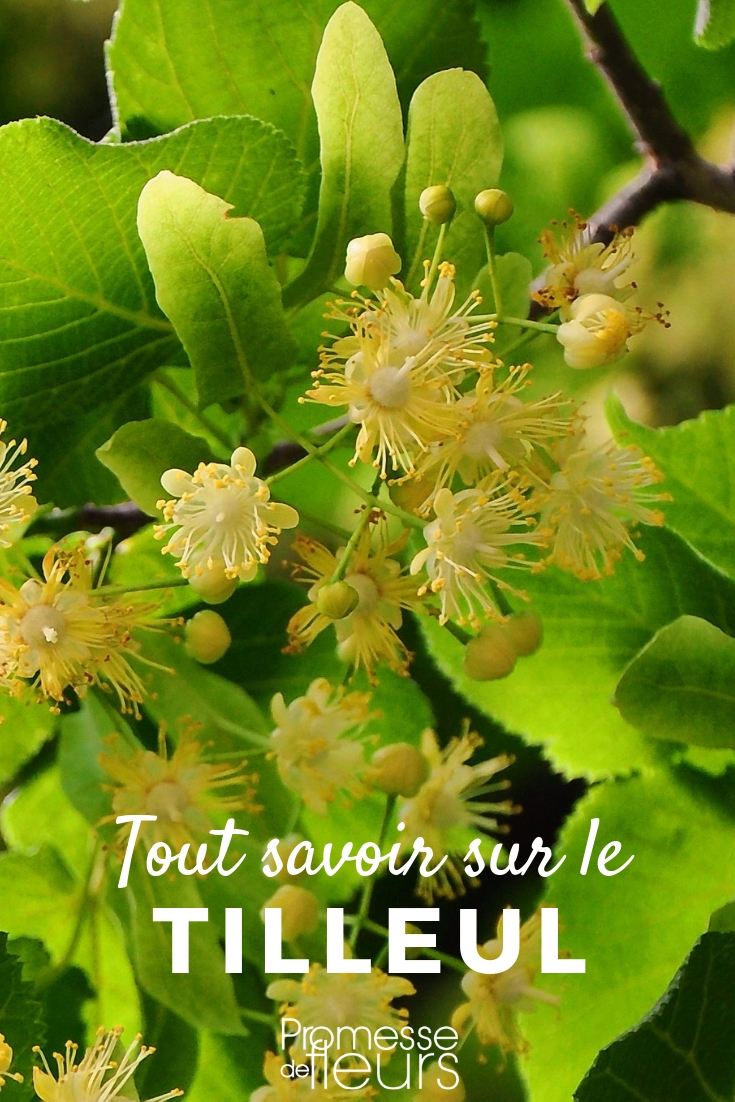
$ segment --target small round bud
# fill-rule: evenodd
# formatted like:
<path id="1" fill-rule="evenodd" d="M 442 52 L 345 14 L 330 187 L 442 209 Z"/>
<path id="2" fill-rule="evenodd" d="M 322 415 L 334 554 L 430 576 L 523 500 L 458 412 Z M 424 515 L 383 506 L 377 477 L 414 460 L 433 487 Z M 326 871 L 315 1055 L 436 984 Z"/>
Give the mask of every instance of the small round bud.
<path id="1" fill-rule="evenodd" d="M 356 590 L 345 581 L 340 581 L 326 584 L 319 589 L 316 598 L 316 607 L 320 613 L 332 620 L 341 620 L 355 610 L 359 601 L 359 596 Z"/>
<path id="2" fill-rule="evenodd" d="M 446 185 L 435 185 L 425 188 L 419 197 L 419 207 L 424 218 L 432 224 L 440 225 L 450 222 L 456 211 L 456 201 L 452 192 Z"/>
<path id="3" fill-rule="evenodd" d="M 375 788 L 389 795 L 395 795 L 407 798 L 415 796 L 429 775 L 429 764 L 425 756 L 416 748 L 404 742 L 399 742 L 382 747 L 373 755 L 370 766 L 366 774 L 366 780 Z"/>
<path id="4" fill-rule="evenodd" d="M 207 563 L 195 569 L 188 578 L 190 586 L 202 600 L 209 604 L 220 604 L 227 600 L 234 592 L 238 584 L 238 578 L 231 579 L 226 575 L 224 564 L 221 560 L 215 560 L 210 567 Z"/>
<path id="5" fill-rule="evenodd" d="M 510 219 L 514 211 L 513 203 L 502 189 L 492 188 L 481 191 L 475 198 L 475 209 L 477 214 L 487 226 L 492 227 L 503 223 Z"/>
<path id="6" fill-rule="evenodd" d="M 223 618 L 217 613 L 211 610 L 202 610 L 189 619 L 185 626 L 185 649 L 187 654 L 201 664 L 211 664 L 219 660 L 227 651 L 232 641 L 230 632 Z"/>
<path id="7" fill-rule="evenodd" d="M 381 290 L 386 286 L 391 276 L 400 271 L 402 262 L 389 235 L 385 233 L 377 233 L 351 240 L 347 247 L 345 277 L 353 286 L 365 286 L 374 291 Z"/>
<path id="8" fill-rule="evenodd" d="M 504 628 L 506 636 L 518 657 L 525 657 L 534 654 L 542 644 L 543 638 L 543 629 L 542 622 L 538 614 L 533 611 L 525 611 L 511 616 Z"/>
<path id="9" fill-rule="evenodd" d="M 282 936 L 284 941 L 292 942 L 300 936 L 312 934 L 317 928 L 319 920 L 319 902 L 316 896 L 308 890 L 292 885 L 284 885 L 277 890 L 264 905 L 260 919 L 264 919 L 265 908 L 280 908 L 282 913 Z"/>
<path id="10" fill-rule="evenodd" d="M 464 657 L 464 670 L 471 679 L 481 681 L 501 679 L 509 675 L 515 666 L 516 656 L 515 650 L 507 637 L 503 625 L 492 623 L 485 626 L 478 635 L 467 644 Z"/>

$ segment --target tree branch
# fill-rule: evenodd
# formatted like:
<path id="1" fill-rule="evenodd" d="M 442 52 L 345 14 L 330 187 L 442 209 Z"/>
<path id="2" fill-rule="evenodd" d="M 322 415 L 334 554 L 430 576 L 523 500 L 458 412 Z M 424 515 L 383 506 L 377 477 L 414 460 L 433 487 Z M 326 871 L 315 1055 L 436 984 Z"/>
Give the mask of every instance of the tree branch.
<path id="1" fill-rule="evenodd" d="M 647 74 L 626 39 L 608 4 L 604 2 L 595 15 L 589 15 L 582 0 L 567 0 L 585 40 L 589 59 L 600 69 L 616 96 L 632 128 L 638 148 L 645 158 L 645 165 L 638 177 L 603 206 L 589 221 L 591 239 L 607 243 L 613 235 L 613 227 L 623 228 L 638 224 L 645 215 L 664 202 L 687 200 L 735 214 L 735 165 L 719 166 L 701 157 L 696 150 L 691 138 L 676 120 L 658 83 Z"/>

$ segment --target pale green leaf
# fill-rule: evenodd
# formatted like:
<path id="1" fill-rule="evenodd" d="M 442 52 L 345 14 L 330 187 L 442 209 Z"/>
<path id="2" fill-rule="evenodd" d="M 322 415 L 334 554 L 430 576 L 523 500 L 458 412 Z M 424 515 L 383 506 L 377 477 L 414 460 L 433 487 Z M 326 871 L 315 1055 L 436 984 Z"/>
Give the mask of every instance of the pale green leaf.
<path id="1" fill-rule="evenodd" d="M 722 48 L 732 42 L 735 37 L 735 0 L 699 0 L 696 16 L 695 29 L 695 40 L 698 45 L 714 50 Z"/>
<path id="2" fill-rule="evenodd" d="M 160 140 L 122 145 L 89 143 L 61 124 L 48 119 L 27 120 L 0 128 L 0 189 L 3 195 L 3 217 L 0 232 L 0 407 L 19 433 L 52 422 L 66 422 L 117 398 L 171 359 L 180 346 L 170 324 L 156 305 L 153 285 L 135 223 L 137 201 L 145 182 L 163 169 L 175 171 L 222 195 L 240 213 L 259 220 L 272 247 L 279 247 L 300 209 L 299 167 L 289 142 L 268 126 L 249 118 L 198 122 Z"/>
<path id="3" fill-rule="evenodd" d="M 261 229 L 253 219 L 230 217 L 232 206 L 185 177 L 164 170 L 144 186 L 138 205 L 138 229 L 155 283 L 157 301 L 174 326 L 195 371 L 200 404 L 204 406 L 243 394 L 252 378 L 264 379 L 287 368 L 295 359 L 296 345 L 286 326 L 278 280 L 269 265 Z"/>
<path id="4" fill-rule="evenodd" d="M 506 680 L 483 683 L 470 680 L 462 670 L 463 647 L 434 621 L 421 621 L 432 652 L 463 696 L 471 703 L 531 743 L 543 745 L 555 766 L 568 774 L 595 778 L 650 767 L 657 755 L 656 747 L 627 724 L 611 703 L 617 682 L 626 666 L 659 629 L 682 614 L 698 615 L 729 631 L 735 630 L 735 584 L 711 569 L 678 538 L 665 530 L 644 529 L 639 542 L 647 557 L 642 564 L 627 553 L 617 565 L 614 577 L 597 582 L 582 582 L 553 568 L 522 580 L 543 623 L 545 640 L 537 654 L 519 660 L 513 673 Z"/>
<path id="5" fill-rule="evenodd" d="M 588 12 L 592 15 L 594 15 L 602 5 L 604 2 L 604 0 L 584 0 L 585 7 Z"/>
<path id="6" fill-rule="evenodd" d="M 0 704 L 0 715 L 2 719 L 0 730 L 0 783 L 11 779 L 22 765 L 33 757 L 54 732 L 56 721 L 47 704 L 31 702 L 26 703 L 4 694 Z"/>
<path id="7" fill-rule="evenodd" d="M 456 69 L 434 74 L 418 88 L 411 102 L 408 125 L 405 195 L 406 211 L 406 238 L 404 279 L 412 268 L 422 277 L 421 262 L 432 254 L 437 231 L 433 226 L 429 231 L 419 211 L 419 196 L 425 187 L 444 183 L 451 188 L 457 203 L 457 211 L 448 229 L 442 258 L 455 264 L 461 273 L 476 273 L 483 261 L 485 249 L 482 225 L 474 210 L 474 201 L 478 191 L 496 186 L 502 163 L 503 147 L 497 112 L 487 89 L 475 73 Z"/>
<path id="8" fill-rule="evenodd" d="M 705 411 L 698 417 L 670 428 L 652 429 L 630 421 L 617 401 L 610 401 L 608 414 L 621 444 L 635 443 L 653 460 L 665 476 L 664 488 L 674 499 L 663 506 L 667 526 L 680 534 L 702 555 L 731 576 L 735 576 L 735 404 L 718 411 Z"/>
<path id="9" fill-rule="evenodd" d="M 156 419 L 129 422 L 118 429 L 96 452 L 101 463 L 115 474 L 126 494 L 149 516 L 158 516 L 157 503 L 168 496 L 162 488 L 160 479 L 165 470 L 178 467 L 193 474 L 200 462 L 208 462 L 213 458 L 207 442 L 200 437 L 193 436 L 173 423 Z"/>
<path id="10" fill-rule="evenodd" d="M 559 840 L 556 853 L 568 855 L 565 864 L 547 883 L 548 904 L 559 908 L 560 948 L 586 960 L 585 975 L 539 975 L 536 985 L 560 997 L 560 1011 L 539 1005 L 536 1013 L 522 1016 L 520 1024 L 531 1045 L 529 1057 L 523 1061 L 534 1102 L 567 1102 L 600 1049 L 637 1023 L 662 994 L 695 940 L 706 930 L 711 912 L 731 898 L 735 887 L 735 836 L 732 820 L 722 817 L 699 791 L 691 791 L 665 770 L 653 776 L 601 784 L 578 804 Z M 596 859 L 603 845 L 614 839 L 623 845 L 618 859 L 610 863 L 614 869 L 634 854 L 634 862 L 617 876 L 604 877 L 596 869 Z M 595 855 L 585 876 L 579 872 L 592 817 L 600 819 Z"/>
<path id="11" fill-rule="evenodd" d="M 362 8 L 350 0 L 337 9 L 327 25 L 317 59 L 312 94 L 317 115 L 320 141 L 321 179 L 317 225 L 314 241 L 305 269 L 285 292 L 286 301 L 293 303 L 323 291 L 344 271 L 346 245 L 351 239 L 369 233 L 392 231 L 391 192 L 404 161 L 403 122 L 394 77 L 381 37 Z"/>
<path id="12" fill-rule="evenodd" d="M 626 670 L 616 688 L 615 701 L 624 719 L 640 730 L 657 738 L 680 741 L 706 747 L 735 749 L 735 640 L 708 622 L 692 616 L 683 616 L 660 630 Z"/>

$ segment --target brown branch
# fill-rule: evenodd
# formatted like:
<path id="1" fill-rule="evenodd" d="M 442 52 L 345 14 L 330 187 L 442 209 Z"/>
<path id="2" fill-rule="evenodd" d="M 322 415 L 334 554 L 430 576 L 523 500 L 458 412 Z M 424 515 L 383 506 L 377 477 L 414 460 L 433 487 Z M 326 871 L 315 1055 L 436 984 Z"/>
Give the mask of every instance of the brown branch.
<path id="1" fill-rule="evenodd" d="M 604 205 L 589 221 L 592 239 L 607 242 L 612 236 L 611 226 L 622 228 L 638 224 L 644 216 L 662 203 L 678 200 L 688 200 L 735 214 L 735 165 L 719 166 L 701 157 L 696 150 L 691 138 L 676 120 L 659 84 L 647 74 L 627 41 L 608 4 L 604 3 L 593 16 L 588 13 L 582 0 L 567 0 L 585 39 L 588 57 L 600 69 L 616 96 L 633 130 L 637 147 L 646 160 L 640 175 Z"/>

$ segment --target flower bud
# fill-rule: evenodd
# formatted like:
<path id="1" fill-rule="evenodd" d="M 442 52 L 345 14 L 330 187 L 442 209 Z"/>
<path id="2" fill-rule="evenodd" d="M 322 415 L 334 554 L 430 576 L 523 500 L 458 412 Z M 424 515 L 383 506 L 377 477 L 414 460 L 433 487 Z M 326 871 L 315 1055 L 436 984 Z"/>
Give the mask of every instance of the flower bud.
<path id="1" fill-rule="evenodd" d="M 482 190 L 475 198 L 475 211 L 484 223 L 490 228 L 508 221 L 514 212 L 513 203 L 503 190 L 496 188 Z"/>
<path id="2" fill-rule="evenodd" d="M 434 185 L 423 190 L 419 199 L 419 207 L 424 218 L 432 224 L 441 225 L 449 222 L 455 214 L 456 208 L 456 201 L 452 192 L 446 185 Z"/>
<path id="3" fill-rule="evenodd" d="M 232 641 L 230 632 L 225 622 L 221 616 L 212 610 L 202 610 L 195 614 L 185 625 L 185 649 L 187 654 L 201 664 L 211 664 L 219 660 L 227 651 Z"/>
<path id="4" fill-rule="evenodd" d="M 390 277 L 400 271 L 402 262 L 392 243 L 390 236 L 385 233 L 378 233 L 350 240 L 347 248 L 345 276 L 348 282 L 355 286 L 365 286 L 374 291 L 383 289 L 387 284 Z"/>
<path id="5" fill-rule="evenodd" d="M 509 675 L 515 667 L 516 653 L 502 625 L 497 623 L 490 623 L 483 628 L 478 635 L 467 644 L 464 656 L 464 671 L 471 679 L 481 681 L 501 679 Z"/>
<path id="6" fill-rule="evenodd" d="M 327 583 L 318 590 L 315 601 L 318 612 L 332 620 L 341 620 L 355 610 L 359 601 L 359 596 L 356 590 L 346 582 L 342 581 Z"/>
<path id="7" fill-rule="evenodd" d="M 568 366 L 579 369 L 588 369 L 614 363 L 627 352 L 627 341 L 633 331 L 631 315 L 625 305 L 608 295 L 595 293 L 581 296 L 574 301 L 570 310 L 571 320 L 564 322 L 558 327 L 557 338 L 564 347 L 564 358 Z"/>
<path id="8" fill-rule="evenodd" d="M 238 578 L 231 579 L 226 574 L 223 560 L 214 560 L 210 566 L 207 562 L 203 565 L 197 564 L 188 579 L 190 586 L 202 600 L 209 604 L 220 604 L 227 600 L 234 592 L 238 584 Z"/>
<path id="9" fill-rule="evenodd" d="M 416 748 L 404 742 L 399 742 L 382 747 L 373 756 L 365 778 L 371 785 L 384 793 L 409 798 L 415 796 L 429 775 L 430 768 L 426 757 Z"/>
<path id="10" fill-rule="evenodd" d="M 317 928 L 319 920 L 319 901 L 311 891 L 292 885 L 284 885 L 277 890 L 264 905 L 261 915 L 263 921 L 265 908 L 280 908 L 282 913 L 282 936 L 284 941 L 292 942 L 300 936 L 312 934 Z"/>
<path id="11" fill-rule="evenodd" d="M 539 648 L 543 640 L 543 628 L 541 619 L 535 611 L 525 611 L 520 613 L 512 615 L 504 627 L 505 634 L 518 657 L 525 657 L 534 654 Z"/>

